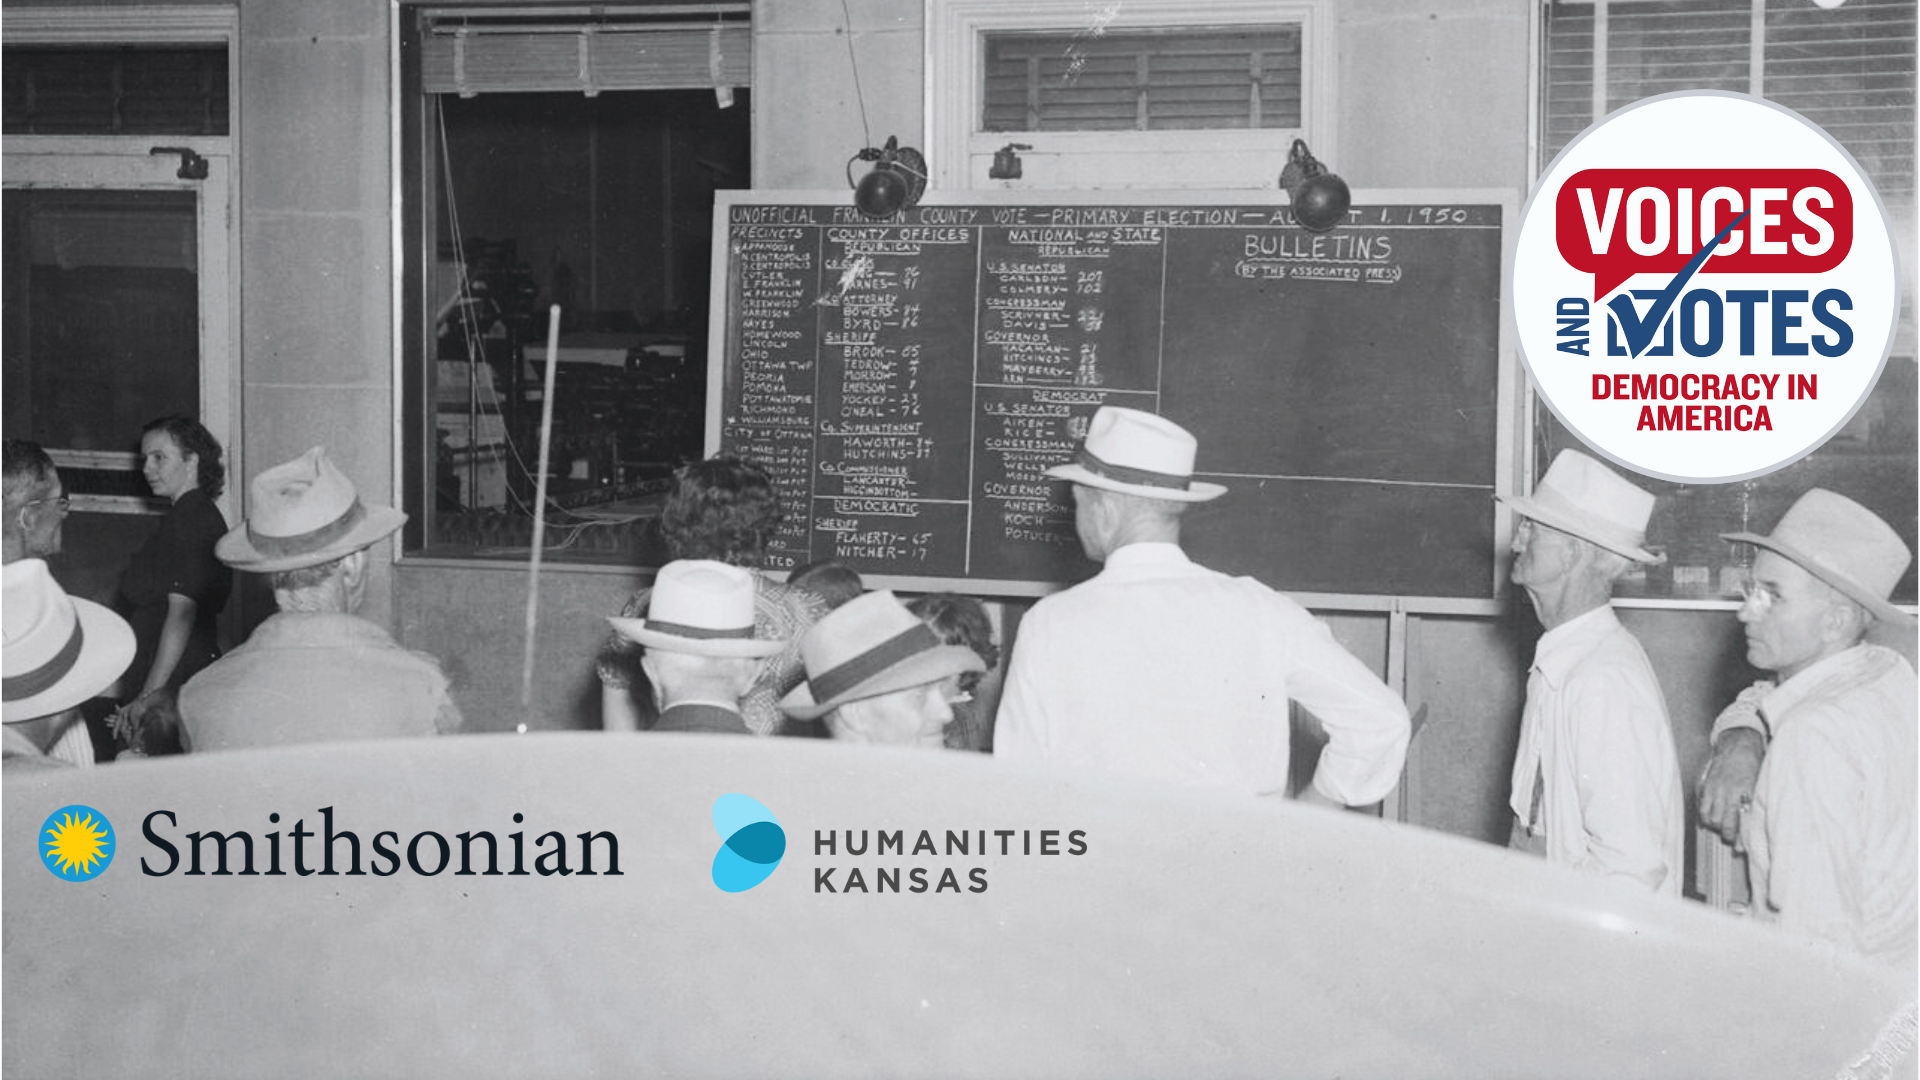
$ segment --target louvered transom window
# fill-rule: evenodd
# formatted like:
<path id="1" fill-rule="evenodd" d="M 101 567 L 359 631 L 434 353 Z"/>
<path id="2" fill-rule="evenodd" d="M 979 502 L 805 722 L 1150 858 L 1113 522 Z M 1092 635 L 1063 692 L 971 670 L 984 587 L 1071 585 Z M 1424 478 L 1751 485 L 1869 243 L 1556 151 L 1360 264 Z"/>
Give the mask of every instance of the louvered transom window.
<path id="1" fill-rule="evenodd" d="M 9 48 L 4 51 L 4 132 L 9 135 L 228 135 L 228 52 L 225 44 L 203 46 L 83 48 L 45 47 Z"/>
<path id="2" fill-rule="evenodd" d="M 991 33 L 986 39 L 983 131 L 1118 131 L 1298 128 L 1302 123 L 1302 34 L 1299 26 L 1204 31 L 1100 33 Z"/>
<path id="3" fill-rule="evenodd" d="M 729 2 L 594 10 L 591 16 L 500 14 L 487 8 L 429 9 L 423 16 L 420 64 L 422 89 L 430 93 L 453 93 L 581 91 L 591 95 L 606 90 L 669 90 L 748 86 L 751 81 L 751 40 L 747 3 Z"/>
<path id="4" fill-rule="evenodd" d="M 1911 196 L 1915 190 L 1915 132 L 1916 6 L 1913 0 L 1848 0 L 1837 8 L 1822 8 L 1806 0 L 1613 0 L 1603 3 L 1547 3 L 1544 164 L 1597 118 L 1644 97 L 1685 89 L 1719 89 L 1759 94 L 1798 111 L 1822 127 L 1852 153 L 1885 196 Z M 1596 66 L 1602 70 L 1605 95 L 1594 95 Z"/>

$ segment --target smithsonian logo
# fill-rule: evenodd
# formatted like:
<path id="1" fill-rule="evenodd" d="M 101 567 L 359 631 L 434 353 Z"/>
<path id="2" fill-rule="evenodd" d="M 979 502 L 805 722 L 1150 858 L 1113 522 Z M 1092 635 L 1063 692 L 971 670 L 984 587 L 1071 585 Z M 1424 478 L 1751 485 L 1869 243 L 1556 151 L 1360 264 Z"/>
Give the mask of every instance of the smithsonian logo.
<path id="1" fill-rule="evenodd" d="M 112 861 L 115 850 L 115 833 L 104 815 L 90 807 L 76 804 L 60 808 L 50 815 L 40 830 L 38 846 L 41 860 L 49 871 L 63 880 L 76 882 L 89 880 L 103 872 Z"/>

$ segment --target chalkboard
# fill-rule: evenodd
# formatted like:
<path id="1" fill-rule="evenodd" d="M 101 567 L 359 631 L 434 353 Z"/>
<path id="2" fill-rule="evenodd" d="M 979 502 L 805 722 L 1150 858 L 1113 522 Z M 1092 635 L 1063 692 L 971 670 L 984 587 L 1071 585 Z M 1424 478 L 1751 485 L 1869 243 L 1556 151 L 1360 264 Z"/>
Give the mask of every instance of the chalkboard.
<path id="1" fill-rule="evenodd" d="M 1228 485 L 1227 496 L 1189 510 L 1184 538 L 1196 560 L 1302 594 L 1485 600 L 1495 597 L 1499 532 L 1493 495 L 1511 471 L 1513 377 L 1500 309 L 1504 234 L 1514 206 L 1509 193 L 1359 193 L 1347 223 L 1318 237 L 1299 227 L 1273 195 L 1210 200 L 1077 202 L 931 201 L 884 220 L 864 217 L 843 193 L 721 192 L 716 214 L 708 446 L 755 458 L 773 470 L 786 514 L 768 561 L 772 570 L 832 557 L 881 582 L 1012 595 L 1041 593 L 1095 573 L 1075 538 L 1069 485 L 1045 478 L 1044 468 L 1069 458 L 1093 411 L 1105 402 L 1160 412 L 1199 435 L 1198 477 Z"/>

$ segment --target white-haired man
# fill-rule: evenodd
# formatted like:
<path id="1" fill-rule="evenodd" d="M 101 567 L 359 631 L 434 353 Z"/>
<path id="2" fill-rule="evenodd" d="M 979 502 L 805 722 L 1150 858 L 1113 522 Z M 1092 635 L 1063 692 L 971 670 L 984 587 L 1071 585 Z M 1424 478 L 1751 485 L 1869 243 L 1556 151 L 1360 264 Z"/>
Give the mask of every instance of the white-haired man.
<path id="1" fill-rule="evenodd" d="M 645 618 L 609 617 L 617 634 L 644 647 L 639 661 L 653 690 L 658 718 L 650 731 L 749 734 L 740 701 L 756 681 L 766 660 L 785 649 L 787 641 L 755 639 L 755 575 L 744 568 L 713 560 L 676 560 L 661 568 L 651 589 Z"/>
<path id="2" fill-rule="evenodd" d="M 462 722 L 438 663 L 429 655 L 404 649 L 381 627 L 356 615 L 364 594 L 369 546 L 399 530 L 407 516 L 397 509 L 363 503 L 352 482 L 317 447 L 296 459 L 261 472 L 249 486 L 249 517 L 219 540 L 214 554 L 233 569 L 268 574 L 279 611 L 259 625 L 246 642 L 197 674 L 180 690 L 179 709 L 190 750 L 199 751 L 352 739 L 428 736 L 457 730 Z"/>
<path id="3" fill-rule="evenodd" d="M 800 647 L 808 678 L 781 701 L 783 712 L 798 720 L 823 719 L 832 738 L 856 742 L 942 748 L 945 728 L 954 718 L 952 707 L 957 675 L 984 671 L 984 661 L 969 647 L 947 644 L 889 590 L 865 593 L 828 613 L 803 636 Z"/>
<path id="4" fill-rule="evenodd" d="M 1716 735 L 1743 726 L 1770 740 L 1751 796 L 1739 809 L 1741 836 L 1748 854 L 1754 913 L 1763 920 L 1871 959 L 1910 968 L 1916 962 L 1920 851 L 1916 846 L 1916 675 L 1896 651 L 1863 640 L 1877 620 L 1910 626 L 1910 619 L 1887 599 L 1911 561 L 1911 552 L 1890 525 L 1851 499 L 1817 487 L 1796 500 L 1770 534 L 1732 533 L 1723 538 L 1759 547 L 1739 619 L 1745 629 L 1748 662 L 1777 676 L 1750 689 L 1718 721 Z"/>
<path id="5" fill-rule="evenodd" d="M 1289 774 L 1289 700 L 1312 710 L 1330 738 L 1304 799 L 1352 807 L 1379 801 L 1398 781 L 1410 732 L 1405 704 L 1300 605 L 1252 578 L 1227 576 L 1192 563 L 1179 546 L 1182 511 L 1223 494 L 1225 487 L 1192 479 L 1198 442 L 1181 426 L 1151 413 L 1105 405 L 1095 413 L 1076 461 L 1049 469 L 1049 475 L 1072 481 L 1079 539 L 1089 557 L 1106 565 L 1093 579 L 1039 601 L 1019 626 L 994 735 L 995 755 L 1264 795 L 1285 793 Z"/>
<path id="6" fill-rule="evenodd" d="M 1609 604 L 1614 581 L 1633 564 L 1658 561 L 1642 547 L 1655 498 L 1585 454 L 1570 450 L 1560 452 L 1530 497 L 1502 498 L 1521 516 L 1513 544 L 1512 581 L 1525 591 L 1545 631 L 1538 641 L 1529 675 L 1510 803 L 1515 815 L 1511 845 L 1584 872 L 1626 878 L 1666 895 L 1679 896 L 1684 867 L 1684 809 L 1677 755 L 1663 693 L 1641 645 L 1620 623 Z"/>
<path id="7" fill-rule="evenodd" d="M 24 558 L 47 558 L 60 553 L 62 545 L 62 527 L 70 505 L 54 462 L 40 445 L 28 440 L 6 439 L 4 451 L 4 525 L 0 532 L 4 540 L 4 563 L 11 563 Z"/>

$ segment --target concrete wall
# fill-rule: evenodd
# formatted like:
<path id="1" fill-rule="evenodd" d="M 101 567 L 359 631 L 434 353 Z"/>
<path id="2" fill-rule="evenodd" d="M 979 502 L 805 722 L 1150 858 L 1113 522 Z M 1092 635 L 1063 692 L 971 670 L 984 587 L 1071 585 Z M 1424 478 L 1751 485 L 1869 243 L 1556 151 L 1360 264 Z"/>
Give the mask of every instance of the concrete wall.
<path id="1" fill-rule="evenodd" d="M 391 268 L 388 39 L 386 6 L 378 0 L 315 3 L 298 0 L 249 0 L 240 6 L 238 131 L 241 260 L 242 436 L 245 458 L 253 472 L 322 444 L 369 501 L 393 503 L 394 402 Z M 379 622 L 391 619 L 390 566 L 380 547 L 364 613 Z"/>

